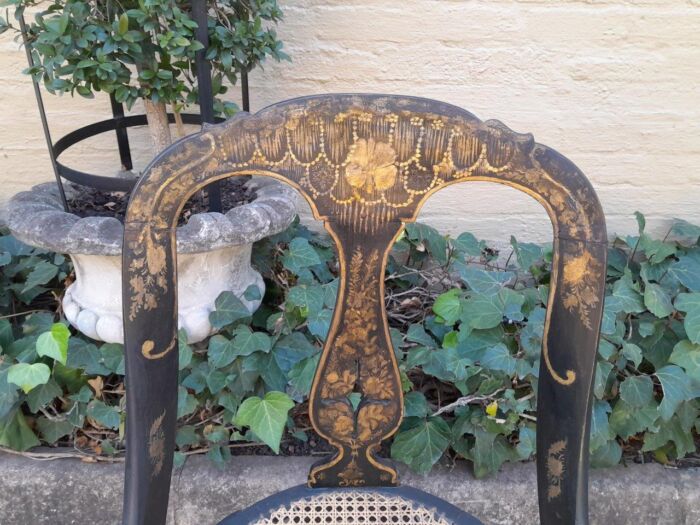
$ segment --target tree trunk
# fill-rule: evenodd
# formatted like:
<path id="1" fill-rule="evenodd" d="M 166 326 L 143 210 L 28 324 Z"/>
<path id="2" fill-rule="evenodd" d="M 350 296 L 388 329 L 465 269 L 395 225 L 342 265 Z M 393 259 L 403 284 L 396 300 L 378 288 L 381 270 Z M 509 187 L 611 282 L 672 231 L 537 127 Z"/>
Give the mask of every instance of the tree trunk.
<path id="1" fill-rule="evenodd" d="M 161 102 L 154 102 L 149 99 L 144 99 L 144 104 L 149 130 L 154 146 L 154 156 L 158 154 L 171 144 L 172 140 L 169 125 L 166 107 L 165 103 Z"/>

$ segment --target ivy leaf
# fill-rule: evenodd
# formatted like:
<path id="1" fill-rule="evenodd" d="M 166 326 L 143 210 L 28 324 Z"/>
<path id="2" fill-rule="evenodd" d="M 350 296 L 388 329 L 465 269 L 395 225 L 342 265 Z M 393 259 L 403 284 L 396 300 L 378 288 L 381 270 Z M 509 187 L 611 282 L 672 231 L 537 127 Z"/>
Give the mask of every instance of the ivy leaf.
<path id="1" fill-rule="evenodd" d="M 595 400 L 591 416 L 590 437 L 590 449 L 594 450 L 604 445 L 606 442 L 614 437 L 611 432 L 609 426 L 608 414 L 611 412 L 611 407 L 607 401 Z"/>
<path id="2" fill-rule="evenodd" d="M 669 271 L 674 276 L 687 288 L 692 292 L 700 292 L 700 256 L 697 252 L 691 255 L 681 255 L 678 260 L 670 266 Z"/>
<path id="3" fill-rule="evenodd" d="M 97 346 L 80 338 L 74 337 L 69 339 L 68 356 L 66 366 L 71 369 L 79 368 L 84 370 L 87 375 L 108 375 L 111 371 L 103 364 L 103 356 Z"/>
<path id="4" fill-rule="evenodd" d="M 264 398 L 250 397 L 241 404 L 233 421 L 235 425 L 250 427 L 254 434 L 279 454 L 279 447 L 282 435 L 287 419 L 287 414 L 294 404 L 287 394 L 273 391 L 265 394 Z"/>
<path id="5" fill-rule="evenodd" d="M 664 396 L 659 406 L 659 413 L 664 421 L 669 421 L 682 401 L 692 398 L 691 386 L 690 379 L 681 368 L 675 365 L 667 365 L 660 369 L 655 374 L 659 380 L 663 390 Z"/>
<path id="6" fill-rule="evenodd" d="M 695 344 L 687 340 L 682 340 L 675 345 L 668 362 L 681 366 L 690 377 L 697 382 L 700 382 L 700 344 Z"/>
<path id="7" fill-rule="evenodd" d="M 421 392 L 414 391 L 407 393 L 404 397 L 404 418 L 413 417 L 418 417 L 422 418 L 427 416 L 430 412 L 427 401 L 424 394 Z"/>
<path id="8" fill-rule="evenodd" d="M 542 246 L 532 243 L 519 243 L 515 237 L 511 236 L 510 241 L 515 253 L 520 267 L 524 270 L 528 270 L 542 258 L 543 252 Z"/>
<path id="9" fill-rule="evenodd" d="M 14 338 L 12 329 L 12 325 L 8 319 L 0 319 L 0 352 L 6 353 L 9 349 L 10 345 L 14 342 Z"/>
<path id="10" fill-rule="evenodd" d="M 409 239 L 415 243 L 419 243 L 427 247 L 433 258 L 440 264 L 447 264 L 447 239 L 430 226 L 418 222 L 406 224 L 406 233 Z"/>
<path id="11" fill-rule="evenodd" d="M 511 355 L 507 347 L 504 344 L 500 343 L 488 349 L 487 349 L 480 362 L 483 367 L 493 370 L 501 371 L 510 376 L 514 374 L 515 372 L 517 360 Z"/>
<path id="12" fill-rule="evenodd" d="M 674 218 L 674 222 L 671 229 L 670 234 L 682 238 L 689 239 L 692 244 L 696 244 L 700 235 L 700 227 L 692 224 L 682 219 Z"/>
<path id="13" fill-rule="evenodd" d="M 99 400 L 94 399 L 87 405 L 87 416 L 91 418 L 104 427 L 113 429 L 115 430 L 119 428 L 120 420 L 120 415 L 117 407 L 108 405 Z"/>
<path id="14" fill-rule="evenodd" d="M 331 322 L 333 315 L 333 311 L 327 308 L 324 308 L 315 315 L 309 317 L 307 321 L 309 332 L 323 341 L 325 340 L 329 331 Z"/>
<path id="15" fill-rule="evenodd" d="M 16 450 L 25 451 L 29 449 L 40 445 L 40 441 L 28 425 L 21 411 L 18 408 L 4 418 L 0 419 L 0 445 Z"/>
<path id="16" fill-rule="evenodd" d="M 36 413 L 42 408 L 62 394 L 62 390 L 54 380 L 51 379 L 42 385 L 39 385 L 31 390 L 28 394 L 26 400 L 31 412 Z"/>
<path id="17" fill-rule="evenodd" d="M 293 332 L 293 333 L 280 339 L 275 343 L 273 353 L 274 358 L 280 369 L 286 373 L 298 362 L 319 352 L 318 348 L 312 344 L 304 334 L 300 332 Z"/>
<path id="18" fill-rule="evenodd" d="M 536 431 L 534 427 L 530 426 L 525 426 L 520 428 L 519 435 L 519 441 L 516 447 L 516 451 L 519 459 L 524 460 L 529 459 L 536 450 Z"/>
<path id="19" fill-rule="evenodd" d="M 427 473 L 440 458 L 450 444 L 451 434 L 450 429 L 446 421 L 438 417 L 432 417 L 420 422 L 416 427 L 397 433 L 391 448 L 391 457 L 408 465 L 415 471 L 423 474 Z"/>
<path id="20" fill-rule="evenodd" d="M 213 368 L 217 369 L 227 366 L 233 362 L 237 355 L 233 341 L 219 334 L 210 337 L 207 355 L 208 361 Z"/>
<path id="21" fill-rule="evenodd" d="M 486 329 L 493 328 L 502 323 L 504 316 L 513 320 L 522 320 L 524 317 L 521 310 L 525 299 L 523 295 L 510 289 L 503 289 L 496 294 L 490 295 L 476 293 L 462 302 L 462 321 L 468 325 L 471 329 Z"/>
<path id="22" fill-rule="evenodd" d="M 290 370 L 288 374 L 289 382 L 300 395 L 307 396 L 310 392 L 320 356 L 320 353 L 302 360 L 296 363 Z"/>
<path id="23" fill-rule="evenodd" d="M 514 274 L 510 272 L 487 271 L 464 265 L 458 269 L 461 277 L 467 284 L 471 290 L 480 294 L 493 295 L 500 291 L 505 285 L 509 281 L 513 278 Z"/>
<path id="24" fill-rule="evenodd" d="M 436 347 L 436 342 L 425 330 L 422 324 L 417 323 L 410 325 L 406 334 L 406 338 L 408 341 L 417 343 L 425 346 L 432 347 Z"/>
<path id="25" fill-rule="evenodd" d="M 253 284 L 247 287 L 242 296 L 248 301 L 257 301 L 262 299 L 262 295 L 260 290 L 257 285 Z"/>
<path id="26" fill-rule="evenodd" d="M 617 441 L 612 439 L 595 449 L 591 449 L 590 459 L 591 465 L 595 468 L 611 467 L 619 464 L 622 456 L 622 449 Z"/>
<path id="27" fill-rule="evenodd" d="M 51 420 L 42 416 L 37 419 L 37 426 L 40 434 L 45 442 L 52 444 L 61 438 L 71 434 L 73 430 L 73 425 L 69 422 L 65 420 Z"/>
<path id="28" fill-rule="evenodd" d="M 625 379 L 620 385 L 620 398 L 632 407 L 640 408 L 647 405 L 653 399 L 653 382 L 649 376 L 632 376 Z"/>
<path id="29" fill-rule="evenodd" d="M 684 327 L 689 339 L 694 343 L 700 344 L 700 293 L 681 293 L 676 297 L 675 305 L 678 310 L 685 312 Z"/>
<path id="30" fill-rule="evenodd" d="M 692 433 L 684 428 L 678 416 L 674 415 L 669 421 L 659 427 L 658 432 L 649 432 L 645 433 L 643 438 L 644 444 L 642 448 L 643 451 L 653 451 L 662 448 L 669 442 L 673 442 L 676 449 L 676 453 L 679 458 L 696 451 Z"/>
<path id="31" fill-rule="evenodd" d="M 269 336 L 262 332 L 254 332 L 247 326 L 238 326 L 233 333 L 234 337 L 233 342 L 235 350 L 235 355 L 239 356 L 247 356 L 255 352 L 261 351 L 267 353 L 271 350 L 271 340 Z"/>
<path id="32" fill-rule="evenodd" d="M 484 243 L 478 240 L 473 234 L 466 232 L 460 234 L 457 238 L 452 241 L 454 248 L 459 252 L 463 253 L 468 256 L 475 257 L 480 257 L 483 246 L 484 248 Z"/>
<path id="33" fill-rule="evenodd" d="M 304 316 L 307 317 L 316 315 L 323 308 L 324 302 L 324 289 L 319 285 L 309 285 L 303 284 L 292 287 L 289 291 L 287 298 L 288 303 L 301 309 Z"/>
<path id="34" fill-rule="evenodd" d="M 595 372 L 594 381 L 594 394 L 596 398 L 601 399 L 605 396 L 607 388 L 608 379 L 612 370 L 615 366 L 610 363 L 602 360 L 598 360 Z"/>
<path id="35" fill-rule="evenodd" d="M 215 301 L 215 310 L 210 313 L 209 318 L 211 324 L 216 330 L 240 320 L 250 316 L 250 311 L 232 291 L 224 291 L 219 295 Z"/>
<path id="36" fill-rule="evenodd" d="M 38 386 L 48 382 L 51 374 L 51 371 L 48 366 L 42 363 L 19 363 L 11 366 L 8 371 L 7 377 L 7 381 L 20 386 L 25 393 L 29 393 L 33 389 Z"/>
<path id="37" fill-rule="evenodd" d="M 619 300 L 619 308 L 626 313 L 639 313 L 645 311 L 644 300 L 638 289 L 640 287 L 634 283 L 632 279 L 630 270 L 626 267 L 623 277 L 616 281 L 613 287 L 613 296 Z"/>
<path id="38" fill-rule="evenodd" d="M 47 261 L 42 261 L 36 264 L 36 265 L 27 277 L 24 287 L 20 293 L 24 293 L 36 287 L 47 283 L 57 275 L 59 270 L 59 267 Z"/>
<path id="39" fill-rule="evenodd" d="M 316 265 L 322 262 L 318 254 L 305 238 L 297 237 L 290 242 L 288 250 L 282 259 L 283 265 L 289 270 L 297 274 L 303 268 Z"/>
<path id="40" fill-rule="evenodd" d="M 514 455 L 504 436 L 477 429 L 475 433 L 475 445 L 471 452 L 474 464 L 474 476 L 479 479 L 497 471 L 504 462 L 514 458 Z"/>
<path id="41" fill-rule="evenodd" d="M 634 344 L 630 343 L 623 343 L 621 354 L 627 359 L 633 362 L 634 366 L 638 368 L 642 361 L 643 357 L 643 353 L 642 349 L 638 346 Z"/>
<path id="42" fill-rule="evenodd" d="M 433 311 L 438 315 L 444 319 L 447 325 L 454 325 L 459 318 L 461 313 L 461 302 L 459 297 L 460 289 L 452 289 L 438 296 L 433 305 Z"/>
<path id="43" fill-rule="evenodd" d="M 188 415 L 192 413 L 196 410 L 198 405 L 197 400 L 193 395 L 188 393 L 187 389 L 182 386 L 178 386 L 178 391 L 177 417 L 180 418 Z"/>
<path id="44" fill-rule="evenodd" d="M 189 366 L 192 360 L 193 354 L 191 347 L 187 343 L 187 334 L 185 329 L 180 329 L 178 332 L 178 370 L 183 370 Z"/>
<path id="45" fill-rule="evenodd" d="M 655 431 L 659 429 L 656 423 L 659 418 L 658 404 L 653 400 L 643 407 L 632 407 L 623 400 L 618 400 L 609 419 L 610 427 L 614 433 L 623 439 L 627 439 L 646 430 L 650 430 Z"/>
<path id="46" fill-rule="evenodd" d="M 52 325 L 51 330 L 40 335 L 37 340 L 36 349 L 39 356 L 47 356 L 52 358 L 64 365 L 66 365 L 68 349 L 68 343 L 70 336 L 70 332 L 64 324 L 56 323 Z"/>
<path id="47" fill-rule="evenodd" d="M 665 290 L 660 285 L 653 283 L 647 283 L 644 294 L 644 302 L 649 311 L 659 318 L 663 318 L 666 317 L 673 312 L 673 307 L 671 303 L 671 299 Z"/>

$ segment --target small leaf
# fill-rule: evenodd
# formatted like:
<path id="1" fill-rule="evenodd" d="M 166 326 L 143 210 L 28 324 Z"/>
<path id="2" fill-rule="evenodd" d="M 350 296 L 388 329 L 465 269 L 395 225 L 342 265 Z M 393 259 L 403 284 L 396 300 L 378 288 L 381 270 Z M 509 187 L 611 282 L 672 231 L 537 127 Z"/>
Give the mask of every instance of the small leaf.
<path id="1" fill-rule="evenodd" d="M 669 273 L 673 275 L 687 288 L 692 292 L 700 292 L 700 256 L 697 252 L 691 255 L 684 255 L 679 257 L 679 260 L 672 264 L 669 269 Z"/>
<path id="2" fill-rule="evenodd" d="M 487 405 L 485 410 L 488 416 L 493 417 L 495 417 L 497 413 L 498 409 L 498 402 L 494 400 L 495 401 L 493 401 Z"/>
<path id="3" fill-rule="evenodd" d="M 474 463 L 474 473 L 477 478 L 482 478 L 497 471 L 503 463 L 513 458 L 514 455 L 504 436 L 477 429 L 475 433 L 475 445 L 471 452 Z"/>
<path id="4" fill-rule="evenodd" d="M 273 391 L 266 393 L 263 399 L 256 397 L 250 397 L 241 404 L 234 419 L 234 425 L 250 427 L 254 434 L 277 453 L 279 453 L 279 447 L 282 435 L 287 419 L 287 414 L 294 404 L 287 394 Z"/>
<path id="5" fill-rule="evenodd" d="M 413 391 L 408 393 L 404 397 L 404 417 L 426 417 L 429 413 L 429 409 L 427 401 L 424 394 L 420 392 Z"/>
<path id="6" fill-rule="evenodd" d="M 25 451 L 33 447 L 40 445 L 40 441 L 36 436 L 27 423 L 21 410 L 17 409 L 7 416 L 0 420 L 0 445 L 16 450 Z"/>
<path id="7" fill-rule="evenodd" d="M 218 329 L 250 316 L 250 311 L 232 291 L 224 291 L 219 295 L 215 301 L 215 310 L 210 313 L 210 322 L 214 328 Z"/>
<path id="8" fill-rule="evenodd" d="M 692 379 L 699 383 L 700 383 L 700 344 L 695 344 L 687 340 L 682 340 L 675 345 L 668 362 L 681 366 Z"/>
<path id="9" fill-rule="evenodd" d="M 460 276 L 467 284 L 472 291 L 482 294 L 493 295 L 502 289 L 509 280 L 515 275 L 511 272 L 487 271 L 464 265 L 464 266 L 459 268 Z"/>
<path id="10" fill-rule="evenodd" d="M 621 352 L 623 356 L 633 362 L 634 366 L 638 368 L 642 361 L 643 357 L 643 353 L 642 349 L 638 346 L 634 344 L 630 343 L 624 343 Z"/>
<path id="11" fill-rule="evenodd" d="M 659 318 L 663 318 L 666 317 L 673 312 L 673 307 L 671 303 L 671 299 L 664 289 L 660 285 L 653 283 L 647 283 L 644 294 L 644 302 L 649 311 Z"/>
<path id="12" fill-rule="evenodd" d="M 283 263 L 286 268 L 293 272 L 297 272 L 301 269 L 316 265 L 322 263 L 317 253 L 305 238 L 295 238 L 290 242 L 288 251 L 283 257 Z"/>
<path id="13" fill-rule="evenodd" d="M 487 349 L 482 358 L 480 364 L 487 369 L 501 371 L 510 376 L 514 374 L 517 360 L 511 355 L 507 347 L 504 344 L 500 343 L 488 349 Z"/>
<path id="14" fill-rule="evenodd" d="M 21 293 L 25 293 L 35 287 L 41 285 L 46 284 L 58 274 L 59 267 L 46 261 L 40 261 L 33 269 L 28 276 Z"/>
<path id="15" fill-rule="evenodd" d="M 678 310 L 685 312 L 684 327 L 689 339 L 694 343 L 700 344 L 700 293 L 681 293 L 676 297 L 675 305 Z"/>
<path id="16" fill-rule="evenodd" d="M 632 376 L 625 379 L 620 386 L 620 398 L 630 406 L 640 408 L 647 405 L 653 399 L 653 383 L 650 377 L 646 376 Z"/>
<path id="17" fill-rule="evenodd" d="M 39 417 L 37 420 L 37 425 L 39 432 L 44 440 L 50 444 L 54 443 L 63 437 L 71 434 L 73 430 L 73 425 L 69 422 L 65 420 L 51 420 L 45 417 Z"/>
<path id="18" fill-rule="evenodd" d="M 52 358 L 66 366 L 70 332 L 64 324 L 58 323 L 54 323 L 49 332 L 42 333 L 37 340 L 36 349 L 39 356 L 47 356 Z"/>
<path id="19" fill-rule="evenodd" d="M 122 13 L 119 19 L 118 32 L 121 36 L 127 33 L 129 25 L 129 21 L 127 13 Z"/>
<path id="20" fill-rule="evenodd" d="M 207 352 L 208 360 L 212 367 L 217 368 L 221 368 L 227 366 L 233 362 L 237 355 L 236 349 L 233 341 L 228 339 L 224 336 L 217 334 L 210 338 Z"/>
<path id="21" fill-rule="evenodd" d="M 87 416 L 91 418 L 101 425 L 107 428 L 115 429 L 115 430 L 119 428 L 120 420 L 120 415 L 117 407 L 108 405 L 98 400 L 92 400 L 87 407 Z"/>
<path id="22" fill-rule="evenodd" d="M 667 365 L 660 369 L 655 374 L 661 383 L 664 395 L 663 399 L 659 407 L 659 413 L 664 421 L 668 421 L 673 415 L 681 402 L 691 398 L 692 396 L 690 379 L 681 368 L 675 365 Z"/>
<path id="23" fill-rule="evenodd" d="M 433 305 L 433 311 L 438 315 L 444 319 L 447 325 L 454 325 L 461 315 L 461 302 L 458 295 L 460 291 L 459 289 L 453 289 L 438 296 Z"/>
<path id="24" fill-rule="evenodd" d="M 266 333 L 260 332 L 254 332 L 246 326 L 240 326 L 235 329 L 233 342 L 236 356 L 247 356 L 255 352 L 261 351 L 266 353 L 270 351 L 271 347 L 271 339 Z"/>
<path id="25" fill-rule="evenodd" d="M 45 383 L 34 388 L 28 393 L 26 401 L 32 413 L 36 413 L 56 398 L 62 394 L 62 390 L 58 385 L 55 380 L 51 379 Z"/>
<path id="26" fill-rule="evenodd" d="M 48 366 L 42 363 L 35 363 L 31 364 L 25 363 L 18 363 L 9 368 L 7 377 L 7 381 L 20 386 L 25 393 L 29 393 L 33 389 L 38 386 L 48 382 L 51 374 L 51 371 Z"/>
<path id="27" fill-rule="evenodd" d="M 440 458 L 450 444 L 451 433 L 448 424 L 442 419 L 437 417 L 427 419 L 410 429 L 397 434 L 391 448 L 391 457 L 405 463 L 415 471 L 423 474 L 427 473 Z"/>

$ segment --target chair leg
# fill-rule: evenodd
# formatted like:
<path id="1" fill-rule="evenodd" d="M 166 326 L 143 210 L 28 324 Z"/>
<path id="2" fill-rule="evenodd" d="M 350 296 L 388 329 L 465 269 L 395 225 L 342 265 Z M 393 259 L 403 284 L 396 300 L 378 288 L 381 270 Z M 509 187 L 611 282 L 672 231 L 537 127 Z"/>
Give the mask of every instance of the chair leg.
<path id="1" fill-rule="evenodd" d="M 580 241 L 558 240 L 554 251 L 559 251 L 552 278 L 551 309 L 545 328 L 538 392 L 537 460 L 540 518 L 542 525 L 583 525 L 588 523 L 588 494 L 589 432 L 593 382 L 604 295 L 606 248 L 604 244 L 586 244 Z"/>
<path id="2" fill-rule="evenodd" d="M 166 521 L 176 431 L 178 375 L 177 315 L 175 279 L 175 256 L 172 239 L 165 250 L 157 251 L 162 239 L 150 240 L 138 227 L 125 232 L 123 263 L 123 291 L 126 369 L 126 464 L 123 519 L 123 525 L 164 525 Z"/>

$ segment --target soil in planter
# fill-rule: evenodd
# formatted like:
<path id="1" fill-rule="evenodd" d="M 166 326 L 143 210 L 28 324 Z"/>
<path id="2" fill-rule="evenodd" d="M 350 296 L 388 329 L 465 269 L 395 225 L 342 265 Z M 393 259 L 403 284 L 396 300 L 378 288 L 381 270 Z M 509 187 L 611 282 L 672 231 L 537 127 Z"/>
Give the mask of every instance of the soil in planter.
<path id="1" fill-rule="evenodd" d="M 73 192 L 68 201 L 70 211 L 81 217 L 114 217 L 123 223 L 131 192 L 109 192 L 85 186 L 72 185 Z M 233 177 L 220 182 L 222 202 L 222 212 L 225 213 L 235 207 L 252 202 L 256 197 L 256 189 L 245 187 L 250 177 Z M 180 226 L 186 223 L 191 215 L 209 211 L 209 201 L 206 191 L 200 191 L 188 200 L 179 219 L 178 225 Z"/>

